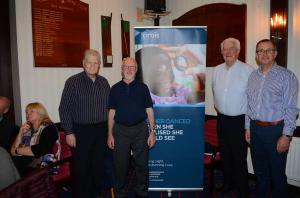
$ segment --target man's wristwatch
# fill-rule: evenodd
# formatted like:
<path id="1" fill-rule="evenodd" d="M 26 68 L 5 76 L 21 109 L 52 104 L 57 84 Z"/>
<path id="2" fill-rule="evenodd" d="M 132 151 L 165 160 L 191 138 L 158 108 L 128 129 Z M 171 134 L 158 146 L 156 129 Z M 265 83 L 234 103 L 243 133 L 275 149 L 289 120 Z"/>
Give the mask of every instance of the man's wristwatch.
<path id="1" fill-rule="evenodd" d="M 290 139 L 291 140 L 293 136 L 284 134 L 284 136 Z"/>
<path id="2" fill-rule="evenodd" d="M 156 135 L 156 133 L 155 129 L 150 129 L 150 133 L 154 133 L 152 134 Z"/>

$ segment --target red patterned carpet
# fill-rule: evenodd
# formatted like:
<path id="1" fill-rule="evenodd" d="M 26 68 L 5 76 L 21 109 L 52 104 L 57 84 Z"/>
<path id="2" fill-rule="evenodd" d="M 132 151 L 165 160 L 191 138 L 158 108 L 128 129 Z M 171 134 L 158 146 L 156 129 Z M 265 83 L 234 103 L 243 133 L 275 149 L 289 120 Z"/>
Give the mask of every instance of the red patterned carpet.
<path id="1" fill-rule="evenodd" d="M 194 191 L 176 192 L 172 192 L 171 197 L 174 198 L 235 198 L 237 197 L 234 190 L 224 194 L 219 193 L 214 190 L 213 192 L 209 192 L 209 186 L 207 186 L 208 177 L 205 177 L 205 189 L 202 191 Z M 298 187 L 293 186 L 289 186 L 290 198 L 299 198 L 300 196 L 300 188 Z M 151 192 L 150 190 L 149 194 L 149 198 L 168 198 L 168 192 Z M 215 187 L 218 187 L 222 185 L 223 179 L 222 175 L 221 170 L 217 170 L 215 173 Z M 251 191 L 250 198 L 256 198 L 255 191 L 255 180 L 253 176 L 254 175 L 252 175 L 249 180 L 249 184 L 250 190 Z M 131 181 L 133 176 L 133 171 L 130 171 L 129 178 L 128 176 L 129 181 L 128 190 L 128 198 L 135 198 L 135 196 L 132 190 L 132 184 L 133 182 Z M 65 198 L 71 198 L 71 193 L 68 191 L 61 191 L 60 196 L 58 197 Z M 108 188 L 103 194 L 103 198 L 111 198 L 110 191 Z"/>

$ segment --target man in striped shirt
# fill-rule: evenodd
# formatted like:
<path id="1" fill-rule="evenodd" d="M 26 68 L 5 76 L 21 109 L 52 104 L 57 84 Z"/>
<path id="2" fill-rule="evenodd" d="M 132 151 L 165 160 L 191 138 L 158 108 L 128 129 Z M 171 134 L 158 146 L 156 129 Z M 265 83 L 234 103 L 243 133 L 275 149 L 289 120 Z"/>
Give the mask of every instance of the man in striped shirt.
<path id="1" fill-rule="evenodd" d="M 277 65 L 275 61 L 277 54 L 277 50 L 275 45 L 271 40 L 265 39 L 258 42 L 256 46 L 256 58 L 260 67 L 250 75 L 247 88 L 247 99 L 248 101 L 245 125 L 246 132 L 245 136 L 246 140 L 251 146 L 251 151 L 253 162 L 254 171 L 257 179 L 257 193 L 258 197 L 269 197 L 272 188 L 272 197 L 288 197 L 287 180 L 285 172 L 287 153 L 293 132 L 296 127 L 296 116 L 298 112 L 297 104 L 298 96 L 298 81 L 295 75 L 290 71 L 283 67 Z"/>
<path id="2" fill-rule="evenodd" d="M 100 55 L 98 51 L 89 49 L 84 52 L 83 65 L 84 71 L 75 75 L 70 77 L 66 82 L 63 92 L 59 109 L 61 124 L 65 131 L 67 144 L 73 148 L 73 154 L 76 197 L 97 197 L 101 192 L 101 181 L 103 169 L 104 154 L 106 149 L 107 129 L 107 122 L 108 112 L 107 107 L 110 88 L 107 80 L 98 74 L 100 66 Z"/>

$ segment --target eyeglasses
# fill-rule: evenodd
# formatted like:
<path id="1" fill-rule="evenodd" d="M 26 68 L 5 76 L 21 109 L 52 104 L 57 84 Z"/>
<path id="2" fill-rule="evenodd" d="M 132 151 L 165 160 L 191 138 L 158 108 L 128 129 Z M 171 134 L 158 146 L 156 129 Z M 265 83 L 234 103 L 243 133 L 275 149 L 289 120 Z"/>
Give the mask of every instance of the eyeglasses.
<path id="1" fill-rule="evenodd" d="M 97 66 L 101 64 L 98 62 L 86 62 L 86 65 L 89 66 L 96 65 Z"/>
<path id="2" fill-rule="evenodd" d="M 265 53 L 269 55 L 276 51 L 276 49 L 260 49 L 255 52 L 259 55 L 265 54 Z"/>
<path id="3" fill-rule="evenodd" d="M 124 69 L 131 70 L 135 70 L 136 68 L 136 66 L 134 65 L 122 65 Z"/>
<path id="4" fill-rule="evenodd" d="M 237 50 L 235 47 L 232 47 L 228 48 L 224 48 L 220 51 L 223 53 L 229 52 L 233 52 Z"/>

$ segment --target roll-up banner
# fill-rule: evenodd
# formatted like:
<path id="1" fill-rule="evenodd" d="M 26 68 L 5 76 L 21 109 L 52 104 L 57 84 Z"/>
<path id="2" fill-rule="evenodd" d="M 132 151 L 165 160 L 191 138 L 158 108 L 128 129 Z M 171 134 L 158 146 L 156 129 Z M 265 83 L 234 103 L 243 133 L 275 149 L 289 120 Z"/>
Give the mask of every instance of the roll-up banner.
<path id="1" fill-rule="evenodd" d="M 154 105 L 155 118 L 156 122 L 156 146 L 150 150 L 149 165 L 150 183 L 149 190 L 164 190 L 168 191 L 199 190 L 203 190 L 203 175 L 204 137 L 203 132 L 204 128 L 205 106 L 205 82 L 206 60 L 206 49 L 207 27 L 202 26 L 184 27 L 158 27 L 137 27 L 134 29 L 135 37 L 135 55 L 138 66 L 137 79 L 142 81 L 148 85 Z"/>

